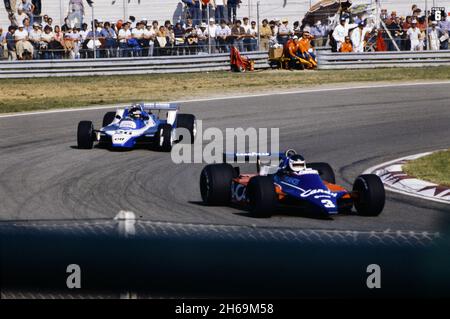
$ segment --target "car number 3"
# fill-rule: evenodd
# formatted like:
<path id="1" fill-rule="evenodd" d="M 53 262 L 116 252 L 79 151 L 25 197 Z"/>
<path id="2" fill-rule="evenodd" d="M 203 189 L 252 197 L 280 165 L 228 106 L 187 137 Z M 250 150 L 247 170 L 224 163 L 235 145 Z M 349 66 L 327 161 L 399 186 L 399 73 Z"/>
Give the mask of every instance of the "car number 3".
<path id="1" fill-rule="evenodd" d="M 325 199 L 321 200 L 321 201 L 324 206 L 324 207 L 329 208 L 335 208 L 335 206 L 332 201 L 327 199 Z"/>

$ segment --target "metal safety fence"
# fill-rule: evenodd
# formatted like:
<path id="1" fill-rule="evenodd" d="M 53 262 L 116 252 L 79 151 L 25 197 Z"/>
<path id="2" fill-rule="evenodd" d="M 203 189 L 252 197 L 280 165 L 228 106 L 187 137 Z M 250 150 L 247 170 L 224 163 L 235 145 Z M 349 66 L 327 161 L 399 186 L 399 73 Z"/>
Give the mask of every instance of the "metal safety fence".
<path id="1" fill-rule="evenodd" d="M 0 78 L 25 78 L 59 76 L 82 76 L 105 75 L 127 75 L 176 73 L 199 72 L 222 71 L 230 70 L 230 55 L 226 53 L 224 54 L 219 54 L 188 56 L 135 57 L 131 58 L 101 59 L 67 60 L 42 60 L 20 61 L 4 61 L 0 62 Z M 255 62 L 255 69 L 262 69 L 269 68 L 267 52 L 254 52 L 243 54 Z"/>
<path id="2" fill-rule="evenodd" d="M 17 298 L 41 296 L 52 298 L 70 294 L 66 297 L 117 297 L 119 293 L 130 292 L 141 297 L 201 297 L 210 296 L 226 298 L 247 296 L 263 298 L 324 298 L 337 297 L 342 298 L 371 297 L 375 292 L 366 285 L 367 267 L 376 261 L 385 270 L 382 277 L 387 286 L 377 292 L 377 297 L 449 297 L 449 238 L 439 233 L 404 231 L 363 232 L 348 230 L 318 230 L 287 228 L 157 222 L 145 221 L 126 214 L 114 220 L 103 220 L 4 222 L 0 224 L 0 264 L 1 298 Z M 80 267 L 80 289 L 68 289 L 66 278 L 71 274 L 65 271 L 69 265 Z"/>
<path id="3" fill-rule="evenodd" d="M 441 66 L 446 65 L 450 65 L 450 50 L 441 50 L 439 51 L 426 51 L 404 52 L 377 52 L 355 53 L 342 53 L 320 52 L 318 55 L 318 65 L 319 69 L 351 69 L 374 68 L 410 67 Z"/>

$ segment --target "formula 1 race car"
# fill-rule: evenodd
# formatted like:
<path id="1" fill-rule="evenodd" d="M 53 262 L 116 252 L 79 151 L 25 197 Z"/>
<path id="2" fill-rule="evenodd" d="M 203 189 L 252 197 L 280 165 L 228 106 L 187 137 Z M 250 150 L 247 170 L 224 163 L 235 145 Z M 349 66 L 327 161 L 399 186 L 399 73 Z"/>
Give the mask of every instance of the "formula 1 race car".
<path id="1" fill-rule="evenodd" d="M 187 129 L 190 135 L 190 143 L 193 143 L 196 135 L 196 119 L 194 115 L 190 114 L 178 114 L 179 106 L 172 104 L 145 103 L 132 105 L 119 110 L 115 112 L 107 112 L 103 118 L 103 127 L 99 130 L 95 130 L 92 121 L 79 121 L 77 135 L 78 148 L 83 149 L 92 149 L 95 141 L 100 143 L 98 145 L 113 148 L 129 149 L 141 144 L 154 146 L 161 151 L 170 152 L 174 143 L 180 142 L 184 136 L 177 134 L 177 128 L 182 128 Z"/>
<path id="2" fill-rule="evenodd" d="M 285 153 L 276 154 L 279 160 L 279 165 L 262 165 L 262 159 L 274 158 L 270 153 L 241 153 L 231 154 L 233 160 L 242 159 L 246 162 L 252 159 L 256 159 L 258 174 L 241 174 L 239 167 L 234 167 L 227 162 L 228 155 L 224 153 L 224 163 L 207 165 L 201 172 L 200 181 L 200 187 L 202 199 L 205 204 L 214 206 L 236 204 L 248 207 L 251 213 L 256 217 L 269 217 L 281 207 L 294 208 L 304 212 L 313 211 L 326 216 L 335 215 L 339 213 L 350 213 L 354 205 L 359 215 L 368 216 L 377 216 L 382 212 L 385 202 L 385 189 L 379 177 L 373 174 L 361 175 L 354 182 L 352 192 L 335 184 L 335 175 L 330 165 L 326 163 L 314 163 L 306 164 L 304 158 L 293 150 L 289 150 Z"/>

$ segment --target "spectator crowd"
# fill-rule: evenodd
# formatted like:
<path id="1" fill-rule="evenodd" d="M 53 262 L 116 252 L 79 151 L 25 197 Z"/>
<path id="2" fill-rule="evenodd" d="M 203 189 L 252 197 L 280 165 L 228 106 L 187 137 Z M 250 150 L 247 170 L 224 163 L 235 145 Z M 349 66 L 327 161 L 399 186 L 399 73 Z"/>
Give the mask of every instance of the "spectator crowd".
<path id="1" fill-rule="evenodd" d="M 83 16 L 79 15 L 74 24 L 72 17 L 75 11 L 69 12 L 62 25 L 56 25 L 51 17 L 45 14 L 36 16 L 32 0 L 19 0 L 16 6 L 17 13 L 10 15 L 10 24 L 5 31 L 0 25 L 0 58 L 7 58 L 11 60 L 40 59 L 73 59 L 99 57 L 105 58 L 218 53 L 229 52 L 232 45 L 242 52 L 265 50 L 275 47 L 283 47 L 289 50 L 288 44 L 305 42 L 300 45 L 303 49 L 301 58 L 311 58 L 304 50 L 311 52 L 313 47 L 330 45 L 333 51 L 342 52 L 351 52 L 409 50 L 433 50 L 448 49 L 450 22 L 449 16 L 438 21 L 426 17 L 415 4 L 412 8 L 411 16 L 402 17 L 393 12 L 389 16 L 386 10 L 381 10 L 380 19 L 385 27 L 377 29 L 372 21 L 362 15 L 355 16 L 348 12 L 339 12 L 339 22 L 334 28 L 330 19 L 318 19 L 313 25 L 301 24 L 298 20 L 292 24 L 286 19 L 264 19 L 260 25 L 246 17 L 241 20 L 237 19 L 240 0 L 183 0 L 187 14 L 183 20 L 174 23 L 168 20 L 162 23 L 145 18 L 138 20 L 132 15 L 127 20 L 109 21 L 94 20 L 88 24 L 83 22 Z M 76 6 L 83 3 L 78 0 L 71 0 L 71 5 Z M 202 3 L 209 2 L 208 6 Z"/>
<path id="2" fill-rule="evenodd" d="M 181 21 L 174 23 L 168 20 L 163 23 L 145 18 L 138 20 L 132 15 L 128 20 L 108 21 L 95 20 L 88 24 L 83 22 L 83 14 L 78 14 L 74 24 L 71 18 L 75 13 L 84 12 L 81 1 L 71 0 L 69 12 L 62 25 L 56 25 L 51 17 L 44 15 L 38 17 L 33 14 L 34 9 L 31 0 L 20 0 L 16 7 L 17 13 L 10 16 L 11 25 L 5 31 L 0 25 L 0 56 L 13 60 L 66 58 L 70 59 L 85 58 L 100 57 L 106 58 L 113 57 L 176 55 L 229 52 L 231 46 L 236 46 L 241 51 L 258 51 L 258 29 L 256 22 L 244 17 L 242 21 L 236 19 L 240 0 L 210 0 L 208 6 L 202 5 L 203 1 L 197 0 L 182 0 L 185 4 L 187 13 L 186 17 Z M 209 15 L 204 12 L 207 7 L 214 7 L 214 14 L 208 19 Z"/>
<path id="3" fill-rule="evenodd" d="M 382 9 L 380 15 L 381 27 L 377 29 L 374 23 L 371 23 L 370 18 L 364 18 L 360 15 L 355 17 L 345 12 L 340 15 L 340 23 L 330 33 L 330 44 L 335 52 L 395 51 L 447 50 L 449 46 L 450 18 L 440 14 L 441 19 L 436 19 L 434 14 L 424 14 L 417 5 L 413 5 L 411 9 L 411 14 L 407 16 L 399 16 L 395 10 L 389 14 L 386 9 Z"/>

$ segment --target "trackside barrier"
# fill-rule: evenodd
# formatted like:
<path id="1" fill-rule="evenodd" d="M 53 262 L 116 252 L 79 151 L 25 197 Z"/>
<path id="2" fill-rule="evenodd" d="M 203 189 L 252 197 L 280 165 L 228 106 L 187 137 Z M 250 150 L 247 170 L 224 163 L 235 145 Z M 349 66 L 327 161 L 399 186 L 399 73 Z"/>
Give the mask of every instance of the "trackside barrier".
<path id="1" fill-rule="evenodd" d="M 59 76 L 77 76 L 157 74 L 199 72 L 225 71 L 230 69 L 229 54 L 221 54 L 186 56 L 173 56 L 95 59 L 69 60 L 43 60 L 21 61 L 0 61 L 0 78 L 25 78 Z M 353 69 L 376 68 L 409 67 L 439 66 L 450 65 L 450 50 L 413 52 L 378 52 L 356 53 L 332 53 L 322 47 L 318 52 L 319 68 L 323 70 L 332 69 Z M 253 52 L 242 54 L 255 61 L 255 69 L 265 69 L 269 68 L 267 52 Z"/>
<path id="2" fill-rule="evenodd" d="M 318 65 L 319 69 L 354 69 L 377 68 L 408 67 L 442 66 L 446 65 L 450 65 L 450 50 L 441 50 L 441 51 L 393 52 L 377 52 L 355 53 L 334 53 L 322 51 L 318 53 Z"/>
<path id="3" fill-rule="evenodd" d="M 0 78 L 25 78 L 59 76 L 82 76 L 105 75 L 161 74 L 170 73 L 204 72 L 215 71 L 223 71 L 230 70 L 230 59 L 229 54 L 222 54 L 187 56 L 136 57 L 132 58 L 96 59 L 70 60 L 42 60 L 20 61 L 0 61 Z M 269 68 L 267 52 L 252 52 L 242 54 L 255 61 L 255 69 L 264 69 Z"/>

